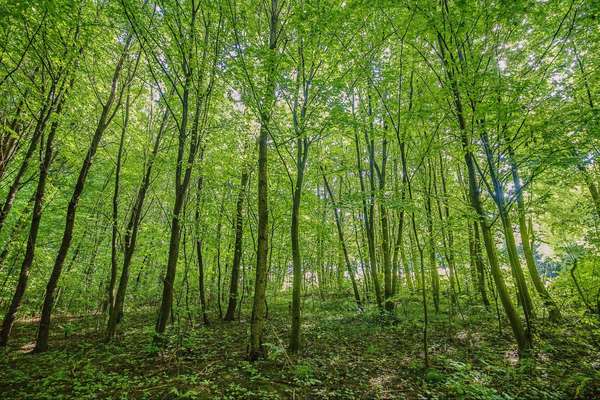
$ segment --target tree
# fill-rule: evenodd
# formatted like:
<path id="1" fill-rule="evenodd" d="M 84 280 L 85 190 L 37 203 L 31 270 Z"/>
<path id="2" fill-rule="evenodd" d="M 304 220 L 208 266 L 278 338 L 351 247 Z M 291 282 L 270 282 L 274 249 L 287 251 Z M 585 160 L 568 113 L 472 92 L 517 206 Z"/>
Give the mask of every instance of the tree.
<path id="1" fill-rule="evenodd" d="M 94 133 L 78 175 L 68 207 L 65 222 L 65 226 L 60 247 L 55 260 L 51 274 L 46 287 L 35 347 L 35 352 L 42 352 L 47 350 L 52 310 L 54 303 L 54 293 L 61 275 L 65 260 L 72 241 L 78 203 L 81 195 L 101 139 L 121 105 L 121 99 L 132 78 L 133 73 L 122 80 L 122 76 L 133 42 L 132 33 L 127 33 L 122 48 L 121 53 L 115 66 L 111 81 L 110 90 L 107 98 L 103 105 L 96 129 Z M 137 63 L 133 61 L 132 69 Z"/>

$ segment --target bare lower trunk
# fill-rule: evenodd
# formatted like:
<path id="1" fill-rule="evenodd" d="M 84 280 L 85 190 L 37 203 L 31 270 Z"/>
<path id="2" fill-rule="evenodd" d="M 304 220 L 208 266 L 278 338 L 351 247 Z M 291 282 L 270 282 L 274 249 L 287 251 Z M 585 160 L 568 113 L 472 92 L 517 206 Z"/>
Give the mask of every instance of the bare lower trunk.
<path id="1" fill-rule="evenodd" d="M 195 239 L 196 247 L 196 252 L 198 271 L 199 299 L 202 314 L 203 322 L 207 327 L 210 323 L 207 312 L 207 308 L 205 286 L 205 278 L 200 227 L 201 209 L 201 203 L 203 184 L 203 177 L 201 174 L 197 180 L 196 199 L 195 203 L 194 222 Z M 203 150 L 199 158 L 203 159 Z"/>
<path id="2" fill-rule="evenodd" d="M 353 268 L 350 261 L 342 227 L 338 210 L 338 207 L 333 196 L 332 192 L 326 177 L 323 172 L 323 177 L 325 186 L 329 196 L 333 204 L 334 214 L 338 235 L 338 238 L 341 244 L 345 262 L 351 281 L 355 300 L 359 309 L 362 309 L 362 304 Z"/>
<path id="3" fill-rule="evenodd" d="M 252 310 L 250 339 L 248 356 L 250 361 L 254 361 L 265 354 L 262 341 L 266 300 L 265 297 L 267 278 L 268 273 L 267 268 L 269 244 L 268 236 L 269 226 L 268 193 L 268 145 L 269 127 L 271 108 L 275 100 L 275 77 L 276 67 L 279 9 L 277 0 L 271 0 L 269 31 L 269 41 L 267 63 L 267 81 L 264 102 L 266 109 L 262 110 L 260 120 L 261 124 L 258 141 L 258 231 L 257 258 L 253 306 Z"/>
<path id="4" fill-rule="evenodd" d="M 125 41 L 124 49 L 114 70 L 109 97 L 103 107 L 100 118 L 79 173 L 67 210 L 65 225 L 60 247 L 49 279 L 46 287 L 35 347 L 35 352 L 42 352 L 47 350 L 51 316 L 54 303 L 54 295 L 72 239 L 77 208 L 86 181 L 102 136 L 110 124 L 120 104 L 120 98 L 123 91 L 122 87 L 117 100 L 117 85 L 120 79 L 124 61 L 129 51 L 131 42 L 131 34 Z"/>
<path id="5" fill-rule="evenodd" d="M 118 249 L 118 209 L 119 193 L 120 173 L 121 169 L 124 145 L 124 141 L 129 118 L 130 99 L 128 94 L 127 96 L 125 110 L 125 115 L 120 137 L 115 170 L 115 178 L 112 202 L 112 219 L 111 252 L 111 268 L 109 282 L 107 289 L 107 305 L 108 315 L 111 314 L 114 303 L 114 289 L 117 277 Z"/>
<path id="6" fill-rule="evenodd" d="M 432 294 L 435 311 L 438 314 L 440 310 L 440 283 L 436 260 L 433 227 L 432 209 L 431 200 L 431 176 L 429 176 L 425 196 L 426 196 L 425 203 L 427 222 L 428 242 L 429 248 L 428 250 L 430 267 L 430 273 L 432 285 Z M 433 172 L 429 169 L 430 174 Z"/>
<path id="7" fill-rule="evenodd" d="M 489 260 L 491 272 L 494 279 L 495 285 L 511 327 L 519 349 L 520 354 L 527 353 L 531 346 L 529 338 L 526 334 L 507 290 L 497 257 L 495 244 L 490 225 L 487 220 L 487 215 L 481 202 L 475 162 L 466 122 L 461 94 L 457 77 L 461 70 L 456 68 L 456 60 L 453 54 L 447 54 L 451 51 L 446 45 L 443 35 L 447 32 L 438 32 L 437 39 L 440 51 L 440 60 L 443 66 L 446 78 L 451 95 L 451 99 L 457 120 L 465 162 L 468 174 L 468 183 L 470 203 L 477 215 L 477 219 L 482 231 L 483 240 Z M 449 21 L 447 9 L 442 8 L 442 16 L 445 22 Z"/>
<path id="8" fill-rule="evenodd" d="M 224 319 L 226 321 L 233 321 L 234 319 L 237 302 L 239 281 L 240 263 L 242 258 L 243 226 L 243 205 L 245 197 L 245 193 L 248 180 L 248 172 L 244 171 L 241 176 L 240 187 L 236 207 L 236 216 L 234 254 L 232 266 L 230 285 L 227 310 Z"/>
<path id="9" fill-rule="evenodd" d="M 489 307 L 490 303 L 486 293 L 485 271 L 483 259 L 481 252 L 481 245 L 478 222 L 472 223 L 473 229 L 472 228 L 473 236 L 473 255 L 477 273 L 477 286 L 479 291 L 482 298 L 482 301 L 485 307 Z"/>

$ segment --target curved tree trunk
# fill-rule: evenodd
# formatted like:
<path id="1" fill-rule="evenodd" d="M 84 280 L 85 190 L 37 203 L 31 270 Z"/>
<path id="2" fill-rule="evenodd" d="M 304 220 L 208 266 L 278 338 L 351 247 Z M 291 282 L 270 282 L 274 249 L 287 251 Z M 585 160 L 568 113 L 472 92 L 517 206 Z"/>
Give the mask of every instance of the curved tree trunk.
<path id="1" fill-rule="evenodd" d="M 537 292 L 548 310 L 550 320 L 556 322 L 561 319 L 560 311 L 554 302 L 540 278 L 533 254 L 533 250 L 530 240 L 530 233 L 527 227 L 525 216 L 525 205 L 523 197 L 523 189 L 517 167 L 514 158 L 514 153 L 511 146 L 509 146 L 509 158 L 514 188 L 516 195 L 519 230 L 524 254 L 528 271 Z"/>
<path id="2" fill-rule="evenodd" d="M 253 362 L 265 354 L 262 342 L 266 301 L 265 297 L 267 278 L 268 273 L 267 268 L 269 244 L 268 233 L 269 222 L 268 199 L 268 147 L 269 125 L 271 114 L 271 108 L 275 100 L 275 77 L 277 57 L 278 21 L 279 9 L 277 0 L 271 0 L 269 31 L 269 42 L 267 60 L 267 81 L 264 102 L 266 109 L 261 110 L 260 121 L 260 128 L 258 142 L 258 230 L 257 259 L 254 294 L 251 322 L 251 327 L 248 359 Z"/>
<path id="3" fill-rule="evenodd" d="M 5 315 L 0 333 L 0 346 L 6 346 L 15 318 L 16 314 L 26 290 L 30 268 L 33 263 L 37 238 L 43 210 L 44 196 L 47 179 L 51 163 L 53 159 L 53 144 L 58 125 L 58 121 L 53 121 L 51 128 L 45 143 L 44 155 L 39 168 L 39 176 L 36 190 L 31 223 L 27 244 L 26 252 L 22 263 L 17 285 L 10 304 Z M 61 110 L 64 100 L 61 100 L 56 111 L 59 115 Z"/>
<path id="4" fill-rule="evenodd" d="M 159 130 L 155 138 L 151 154 L 145 169 L 144 174 L 135 199 L 127 226 L 124 239 L 124 251 L 123 264 L 115 297 L 113 306 L 109 308 L 109 315 L 106 332 L 106 340 L 109 341 L 113 339 L 115 335 L 118 323 L 122 320 L 124 304 L 130 273 L 130 267 L 132 258 L 135 250 L 137 237 L 142 217 L 144 203 L 147 191 L 150 186 L 153 166 L 160 148 L 161 140 L 166 130 L 168 118 L 168 110 L 165 110 Z"/>
<path id="5" fill-rule="evenodd" d="M 49 279 L 46 288 L 34 351 L 42 352 L 47 350 L 52 310 L 55 302 L 54 295 L 72 239 L 77 208 L 90 169 L 101 139 L 104 133 L 110 124 L 119 107 L 124 87 L 117 93 L 117 85 L 119 81 L 125 60 L 129 52 L 132 39 L 131 33 L 126 39 L 124 47 L 113 74 L 109 96 L 102 109 L 100 118 L 79 173 L 67 210 L 65 225 L 60 247 Z"/>
<path id="6" fill-rule="evenodd" d="M 498 174 L 498 170 L 494 162 L 491 146 L 490 148 L 488 134 L 483 126 L 481 132 L 482 143 L 485 151 L 488 168 L 494 191 L 493 197 L 497 207 L 502 225 L 510 264 L 518 291 L 518 293 L 529 329 L 531 319 L 535 317 L 533 305 L 518 255 L 510 214 L 504 195 L 504 188 Z"/>

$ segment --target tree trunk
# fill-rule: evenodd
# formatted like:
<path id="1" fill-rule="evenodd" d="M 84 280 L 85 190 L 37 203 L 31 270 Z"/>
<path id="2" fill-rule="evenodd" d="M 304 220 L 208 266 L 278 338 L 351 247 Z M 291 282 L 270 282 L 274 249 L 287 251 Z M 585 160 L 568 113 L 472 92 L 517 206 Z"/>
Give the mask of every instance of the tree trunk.
<path id="1" fill-rule="evenodd" d="M 203 259 L 202 250 L 202 242 L 200 239 L 196 239 L 196 250 L 198 267 L 199 293 L 199 298 L 202 312 L 203 322 L 206 326 L 210 325 L 210 321 L 208 317 L 206 296 L 205 283 L 205 275 Z"/>
<path id="2" fill-rule="evenodd" d="M 22 263 L 17 285 L 10 304 L 5 315 L 0 333 L 0 346 L 6 346 L 15 318 L 17 312 L 27 287 L 30 268 L 34 260 L 36 243 L 43 210 L 45 189 L 50 166 L 53 158 L 53 143 L 56 133 L 58 125 L 58 121 L 53 121 L 50 131 L 46 140 L 44 154 L 39 169 L 39 176 L 36 190 L 31 223 L 27 244 L 26 252 Z M 61 100 L 56 110 L 57 114 L 60 114 L 64 100 Z"/>
<path id="3" fill-rule="evenodd" d="M 79 173 L 67 210 L 65 225 L 60 247 L 46 288 L 34 351 L 39 352 L 47 351 L 48 345 L 48 339 L 50 327 L 52 309 L 54 305 L 54 295 L 72 239 L 77 208 L 88 174 L 101 139 L 120 105 L 120 98 L 124 90 L 122 87 L 117 100 L 117 85 L 119 81 L 125 60 L 130 48 L 132 37 L 130 33 L 126 39 L 124 47 L 113 74 L 109 96 L 103 107 L 100 118 Z"/>
<path id="4" fill-rule="evenodd" d="M 234 252 L 234 256 L 232 266 L 228 305 L 224 320 L 227 321 L 233 321 L 235 317 L 235 313 L 238 295 L 240 264 L 242 258 L 243 226 L 243 203 L 244 203 L 246 187 L 248 182 L 248 172 L 245 170 L 242 174 L 240 183 L 240 187 L 236 207 L 236 224 Z"/>
<path id="5" fill-rule="evenodd" d="M 441 152 L 439 157 L 440 163 L 440 176 L 442 196 L 443 214 L 440 206 L 440 202 L 437 190 L 437 182 L 434 174 L 434 192 L 436 199 L 440 221 L 442 237 L 445 250 L 445 257 L 448 265 L 450 286 L 450 298 L 453 305 L 458 301 L 457 296 L 460 291 L 457 278 L 454 253 L 454 241 L 453 230 L 451 225 L 451 221 L 449 201 L 447 191 L 447 184 L 444 170 L 445 169 Z"/>
<path id="6" fill-rule="evenodd" d="M 216 55 L 213 62 L 207 87 L 204 89 L 204 80 L 208 71 L 204 68 L 207 55 L 203 54 L 202 68 L 195 73 L 200 75 L 199 82 L 193 82 L 193 68 L 189 65 L 192 55 L 187 53 L 186 60 L 185 77 L 181 102 L 182 108 L 178 136 L 178 149 L 175 180 L 175 199 L 173 207 L 168 256 L 160 307 L 155 329 L 157 339 L 164 333 L 172 310 L 174 287 L 179 250 L 182 225 L 183 210 L 189 187 L 192 173 L 198 151 L 200 147 L 200 132 L 206 124 L 216 67 Z M 190 132 L 187 131 L 190 109 L 190 91 L 193 86 L 195 90 L 195 101 L 194 118 Z M 192 11 L 191 26 L 195 26 L 197 8 Z M 205 31 L 204 46 L 209 47 L 209 32 Z M 218 52 L 219 33 L 217 32 L 215 42 L 215 53 Z M 190 138 L 187 158 L 184 162 L 188 135 Z"/>
<path id="7" fill-rule="evenodd" d="M 428 315 L 428 309 L 426 293 L 425 274 L 423 247 L 420 243 L 416 227 L 415 214 L 412 210 L 411 215 L 412 229 L 419 256 L 420 276 L 420 288 L 424 319 L 423 330 L 423 344 L 424 362 L 425 368 L 429 367 L 428 338 L 428 326 L 429 322 Z M 413 200 L 411 187 L 409 181 L 408 189 L 409 195 L 409 200 Z"/>
<path id="8" fill-rule="evenodd" d="M 466 125 L 464 121 L 460 99 L 455 88 L 455 105 L 458 112 L 458 117 L 465 162 L 467 166 L 468 174 L 468 181 L 471 205 L 475 210 L 477 214 L 479 224 L 481 228 L 484 244 L 490 265 L 491 273 L 496 286 L 497 292 L 509 321 L 519 349 L 520 354 L 524 354 L 528 352 L 531 347 L 530 339 L 526 334 L 512 302 L 502 274 L 497 256 L 494 239 L 487 221 L 485 211 L 481 203 L 479 190 L 475 172 L 475 165 L 467 136 Z"/>
<path id="9" fill-rule="evenodd" d="M 440 57 L 444 70 L 451 95 L 451 99 L 457 120 L 465 162 L 467 167 L 470 202 L 477 215 L 481 229 L 484 243 L 490 264 L 491 273 L 494 279 L 497 291 L 517 342 L 520 354 L 524 354 L 528 352 L 531 346 L 530 339 L 526 334 L 516 311 L 513 305 L 504 281 L 497 257 L 495 244 L 490 225 L 488 223 L 486 213 L 481 202 L 476 172 L 475 162 L 468 134 L 461 96 L 456 76 L 461 71 L 454 66 L 456 62 L 452 55 L 447 54 L 449 50 L 443 40 L 442 33 L 438 32 L 438 41 L 440 52 Z M 447 10 L 442 10 L 444 20 L 447 20 Z"/>
<path id="10" fill-rule="evenodd" d="M 383 310 L 383 303 L 381 290 L 377 272 L 377 264 L 375 248 L 373 216 L 374 212 L 374 194 L 371 193 L 369 205 L 367 205 L 367 194 L 364 182 L 360 150 L 360 143 L 357 130 L 354 135 L 355 140 L 357 167 L 357 172 L 359 179 L 362 194 L 363 216 L 365 231 L 367 236 L 367 240 L 369 259 L 369 269 L 371 281 L 375 292 L 376 301 L 379 308 Z"/>
<path id="11" fill-rule="evenodd" d="M 518 255 L 513 229 L 508 207 L 504 197 L 504 189 L 502 183 L 499 178 L 497 168 L 494 162 L 492 151 L 489 143 L 489 139 L 484 127 L 482 127 L 481 137 L 486 156 L 490 177 L 492 181 L 494 191 L 493 196 L 495 204 L 496 203 L 502 224 L 509 260 L 517 288 L 528 326 L 532 318 L 534 318 L 534 311 L 532 302 Z"/>
<path id="12" fill-rule="evenodd" d="M 115 297 L 113 306 L 109 308 L 109 315 L 106 333 L 106 340 L 109 341 L 113 339 L 115 335 L 117 326 L 122 319 L 126 293 L 130 272 L 131 261 L 135 250 L 137 237 L 141 221 L 146 194 L 151 182 L 152 170 L 155 161 L 160 148 L 161 140 L 166 130 L 168 119 L 168 110 L 165 110 L 159 130 L 155 138 L 151 154 L 135 199 L 127 226 L 124 239 L 124 251 L 123 264 Z"/>
<path id="13" fill-rule="evenodd" d="M 351 280 L 354 295 L 357 306 L 362 311 L 362 304 L 360 296 L 358 287 L 353 269 L 350 261 L 342 227 L 339 215 L 338 207 L 326 177 L 322 168 L 321 167 L 324 183 L 327 191 L 330 199 L 331 199 L 333 207 L 338 236 L 338 238 L 341 244 L 347 269 Z"/>
<path id="14" fill-rule="evenodd" d="M 392 292 L 395 296 L 398 292 L 398 287 L 400 283 L 400 264 L 403 267 L 402 272 L 406 282 L 407 288 L 412 291 L 412 281 L 410 276 L 407 272 L 406 264 L 404 264 L 405 260 L 403 245 L 404 233 L 404 221 L 405 213 L 402 207 L 398 213 L 398 222 L 394 245 L 392 262 L 393 266 L 393 271 Z M 397 196 L 398 190 L 397 183 L 398 177 L 397 166 L 397 162 L 394 162 L 395 191 Z M 401 194 L 401 201 L 404 205 L 405 197 L 405 185 L 403 179 Z"/>
<path id="15" fill-rule="evenodd" d="M 297 151 L 296 162 L 296 181 L 293 190 L 293 196 L 290 234 L 292 251 L 293 273 L 292 298 L 291 316 L 292 318 L 289 347 L 290 353 L 294 354 L 298 353 L 300 346 L 301 314 L 301 288 L 303 277 L 302 261 L 300 252 L 299 237 L 299 216 L 306 164 L 308 157 L 309 141 L 304 137 L 298 136 L 296 142 Z"/>
<path id="16" fill-rule="evenodd" d="M 130 97 L 128 92 L 126 100 L 125 114 L 120 137 L 115 170 L 115 178 L 112 201 L 112 211 L 111 220 L 112 224 L 111 241 L 111 267 L 109 283 L 107 290 L 107 295 L 108 315 L 111 315 L 114 304 L 114 289 L 117 277 L 118 251 L 118 210 L 119 194 L 120 174 L 122 162 L 125 136 L 127 129 L 129 119 Z"/>
<path id="17" fill-rule="evenodd" d="M 429 167 L 429 176 L 427 179 L 427 187 L 425 193 L 425 204 L 427 227 L 429 250 L 430 275 L 432 284 L 432 294 L 435 312 L 439 314 L 440 308 L 440 284 L 436 261 L 434 240 L 432 211 L 431 198 L 431 189 L 432 179 L 431 175 L 433 172 Z"/>
<path id="18" fill-rule="evenodd" d="M 514 157 L 514 152 L 509 145 L 509 158 L 515 193 L 516 193 L 519 229 L 522 246 L 529 274 L 533 282 L 535 288 L 548 310 L 550 320 L 556 322 L 562 318 L 559 310 L 542 282 L 538 273 L 529 236 L 529 231 L 527 227 L 525 216 L 525 206 L 523 196 L 523 190 L 517 166 Z"/>
<path id="19" fill-rule="evenodd" d="M 62 88 L 58 88 L 58 81 L 55 78 L 44 102 L 41 107 L 35 128 L 29 141 L 29 144 L 18 169 L 13 179 L 13 182 L 9 188 L 4 202 L 0 212 L 0 233 L 3 228 L 7 217 L 14 203 L 17 193 L 21 187 L 21 181 L 27 170 L 30 162 L 42 137 L 46 126 L 62 95 Z"/>
<path id="20" fill-rule="evenodd" d="M 199 299 L 204 325 L 208 326 L 210 323 L 207 312 L 207 307 L 205 287 L 205 278 L 202 248 L 201 234 L 200 229 L 201 205 L 201 201 L 203 185 L 203 177 L 201 174 L 197 179 L 196 199 L 195 203 L 194 222 L 195 233 L 196 253 L 198 269 Z M 203 159 L 203 150 L 199 158 Z"/>
<path id="21" fill-rule="evenodd" d="M 479 231 L 479 227 L 477 222 L 472 222 L 473 242 L 473 255 L 476 268 L 477 272 L 477 283 L 478 289 L 482 298 L 482 302 L 486 308 L 490 306 L 489 300 L 487 296 L 486 288 L 485 275 L 485 271 L 483 259 L 481 252 L 481 244 Z"/>
<path id="22" fill-rule="evenodd" d="M 221 303 L 222 302 L 221 293 L 222 280 L 221 261 L 221 252 L 222 230 L 222 222 L 224 211 L 225 203 L 228 196 L 228 191 L 224 191 L 221 199 L 219 211 L 218 216 L 217 228 L 216 241 L 216 254 L 215 256 L 217 272 L 216 279 L 217 279 L 216 286 L 216 291 L 217 307 L 219 314 L 219 319 L 223 319 L 223 315 Z"/>
<path id="23" fill-rule="evenodd" d="M 31 89 L 27 88 L 20 100 L 12 116 L 12 121 L 8 124 L 9 128 L 6 133 L 0 134 L 0 183 L 7 169 L 9 164 L 17 152 L 19 148 L 20 141 L 23 136 L 23 125 L 21 119 L 21 115 L 26 98 L 28 98 Z M 38 67 L 35 67 L 34 74 L 38 71 Z"/>
<path id="24" fill-rule="evenodd" d="M 385 203 L 386 170 L 387 162 L 387 142 L 386 131 L 385 127 L 382 148 L 382 160 L 380 169 L 377 168 L 379 184 L 379 210 L 382 233 L 381 243 L 383 259 L 384 273 L 384 298 L 386 311 L 391 312 L 394 308 L 392 284 L 393 279 L 392 274 L 392 263 L 390 251 L 390 245 L 389 228 L 388 215 Z M 374 150 L 372 147 L 371 154 L 374 158 Z"/>
<path id="25" fill-rule="evenodd" d="M 269 42 L 267 58 L 267 79 L 264 103 L 267 108 L 260 111 L 260 128 L 258 142 L 258 230 L 257 258 L 255 286 L 251 322 L 251 328 L 248 359 L 253 362 L 265 354 L 262 342 L 262 338 L 264 323 L 266 285 L 268 272 L 267 267 L 269 243 L 268 236 L 269 219 L 268 204 L 268 147 L 269 125 L 271 114 L 271 109 L 275 100 L 275 77 L 277 57 L 278 21 L 279 10 L 278 6 L 278 0 L 271 0 L 269 31 Z"/>

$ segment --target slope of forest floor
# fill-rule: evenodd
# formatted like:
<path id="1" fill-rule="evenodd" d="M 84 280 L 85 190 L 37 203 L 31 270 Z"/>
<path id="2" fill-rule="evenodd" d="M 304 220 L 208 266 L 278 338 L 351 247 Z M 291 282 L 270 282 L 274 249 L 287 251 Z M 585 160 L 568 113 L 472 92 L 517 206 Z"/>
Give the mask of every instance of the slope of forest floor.
<path id="1" fill-rule="evenodd" d="M 308 298 L 305 303 L 303 325 L 303 352 L 294 360 L 285 353 L 288 327 L 288 304 L 270 305 L 265 340 L 269 352 L 268 359 L 254 363 L 244 361 L 249 325 L 247 320 L 225 323 L 214 320 L 210 327 L 189 325 L 186 314 L 170 331 L 166 346 L 157 349 L 152 340 L 154 314 L 151 310 L 127 313 L 122 333 L 115 344 L 103 344 L 101 318 L 94 316 L 57 320 L 50 343 L 52 351 L 42 354 L 30 354 L 36 325 L 28 320 L 16 325 L 11 346 L 0 357 L 0 391 L 2 399 L 93 399 L 102 398 L 125 399 L 406 399 L 438 398 L 485 399 L 547 399 L 600 398 L 600 357 L 598 328 L 586 317 L 567 315 L 560 326 L 538 320 L 534 328 L 536 348 L 534 357 L 518 363 L 510 331 L 503 321 L 501 333 L 493 306 L 487 314 L 476 306 L 464 306 L 451 315 L 447 312 L 432 315 L 428 330 L 431 367 L 424 369 L 421 314 L 417 298 L 401 300 L 394 316 L 382 316 L 374 309 L 359 314 L 349 302 Z"/>

